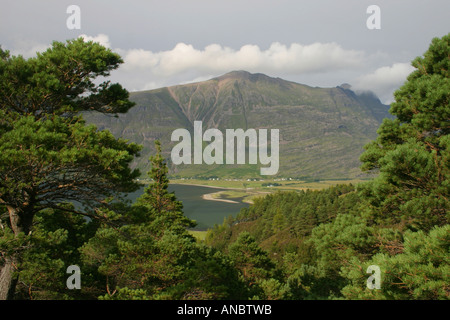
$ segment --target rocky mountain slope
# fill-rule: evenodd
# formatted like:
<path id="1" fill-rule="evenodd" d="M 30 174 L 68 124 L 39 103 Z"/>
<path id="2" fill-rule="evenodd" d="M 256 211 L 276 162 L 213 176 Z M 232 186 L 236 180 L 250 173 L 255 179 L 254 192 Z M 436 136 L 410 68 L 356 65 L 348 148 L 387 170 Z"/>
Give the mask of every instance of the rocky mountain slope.
<path id="1" fill-rule="evenodd" d="M 199 176 L 208 177 L 250 178 L 259 176 L 261 165 L 208 165 L 204 164 L 178 165 L 171 163 L 170 152 L 177 142 L 171 142 L 171 134 L 175 129 L 184 128 L 192 132 L 194 121 L 202 121 L 203 129 L 216 128 L 225 134 L 225 129 L 279 129 L 280 137 L 279 154 L 280 166 L 277 177 L 325 179 L 355 178 L 361 176 L 359 157 L 363 150 L 363 146 L 376 137 L 376 132 L 383 118 L 390 117 L 388 112 L 389 106 L 383 105 L 373 93 L 355 94 L 349 85 L 343 85 L 333 88 L 312 87 L 260 74 L 253 74 L 243 71 L 235 71 L 207 81 L 131 93 L 131 99 L 137 104 L 127 113 L 114 117 L 93 113 L 85 115 L 87 122 L 96 124 L 99 129 L 108 129 L 115 135 L 143 145 L 141 156 L 135 163 L 145 173 L 148 169 L 148 157 L 154 153 L 154 139 L 160 139 L 163 149 L 163 154 L 168 161 L 171 174 L 183 177 Z M 204 142 L 205 147 L 210 142 Z"/>

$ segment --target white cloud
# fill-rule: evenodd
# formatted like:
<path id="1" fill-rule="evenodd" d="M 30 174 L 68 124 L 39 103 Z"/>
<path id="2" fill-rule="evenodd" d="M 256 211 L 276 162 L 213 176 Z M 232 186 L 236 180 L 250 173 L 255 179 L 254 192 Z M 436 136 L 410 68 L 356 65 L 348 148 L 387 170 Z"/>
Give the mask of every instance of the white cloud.
<path id="1" fill-rule="evenodd" d="M 124 58 L 125 63 L 124 70 L 135 70 L 148 67 L 150 72 L 156 75 L 166 77 L 194 70 L 201 74 L 227 72 L 233 70 L 244 69 L 248 71 L 261 72 L 306 73 L 320 73 L 334 71 L 339 69 L 361 67 L 365 55 L 359 51 L 344 49 L 336 43 L 316 43 L 309 45 L 294 43 L 289 46 L 274 42 L 267 50 L 263 50 L 256 45 L 245 45 L 236 50 L 216 44 L 207 45 L 203 50 L 196 49 L 191 44 L 179 43 L 172 49 L 167 51 L 155 52 L 138 49 L 126 50 Z"/>
<path id="2" fill-rule="evenodd" d="M 409 63 L 395 63 L 391 66 L 386 66 L 378 68 L 373 72 L 359 77 L 353 87 L 355 90 L 371 90 L 385 103 L 391 103 L 393 100 L 393 93 L 406 81 L 407 77 L 415 68 Z"/>
<path id="3" fill-rule="evenodd" d="M 123 67 L 125 70 L 130 71 L 138 70 L 142 68 L 154 68 L 157 64 L 158 60 L 156 56 L 152 52 L 141 49 L 121 50 L 120 49 L 116 51 L 123 56 L 123 60 L 124 58 L 125 63 Z"/>
<path id="4" fill-rule="evenodd" d="M 90 36 L 83 34 L 78 37 L 82 37 L 85 41 L 91 41 L 96 42 L 102 45 L 107 48 L 111 48 L 110 40 L 109 39 L 108 35 L 103 34 L 99 34 L 96 36 Z"/>
<path id="5" fill-rule="evenodd" d="M 279 76 L 316 75 L 345 70 L 358 70 L 364 66 L 366 58 L 364 52 L 344 49 L 338 43 L 315 43 L 307 45 L 293 43 L 288 46 L 274 41 L 265 51 L 256 45 L 248 44 L 236 49 L 211 43 L 202 49 L 197 49 L 192 44 L 179 43 L 169 50 L 156 52 L 142 49 L 112 49 L 122 56 L 124 63 L 114 74 L 115 80 L 120 82 L 130 91 L 149 89 L 190 82 L 200 79 L 208 79 L 235 70 L 243 70 Z"/>

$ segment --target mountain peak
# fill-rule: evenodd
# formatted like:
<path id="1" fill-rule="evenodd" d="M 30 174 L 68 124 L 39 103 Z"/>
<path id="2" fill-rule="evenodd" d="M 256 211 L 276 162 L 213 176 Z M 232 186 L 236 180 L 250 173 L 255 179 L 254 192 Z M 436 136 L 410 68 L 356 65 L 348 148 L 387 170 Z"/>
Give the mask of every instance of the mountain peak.
<path id="1" fill-rule="evenodd" d="M 266 80 L 270 79 L 274 80 L 276 78 L 273 78 L 261 73 L 251 73 L 247 71 L 243 70 L 235 70 L 237 71 L 232 71 L 220 76 L 213 79 L 220 80 L 225 80 L 229 79 L 236 80 L 249 80 L 253 82 L 259 81 L 262 80 Z"/>
<path id="2" fill-rule="evenodd" d="M 251 74 L 250 72 L 243 70 L 235 70 L 230 72 L 229 72 L 223 75 L 218 77 L 219 78 L 248 78 Z"/>
<path id="3" fill-rule="evenodd" d="M 351 90 L 352 86 L 351 85 L 347 83 L 344 83 L 339 86 L 337 87 L 340 88 L 347 90 Z"/>

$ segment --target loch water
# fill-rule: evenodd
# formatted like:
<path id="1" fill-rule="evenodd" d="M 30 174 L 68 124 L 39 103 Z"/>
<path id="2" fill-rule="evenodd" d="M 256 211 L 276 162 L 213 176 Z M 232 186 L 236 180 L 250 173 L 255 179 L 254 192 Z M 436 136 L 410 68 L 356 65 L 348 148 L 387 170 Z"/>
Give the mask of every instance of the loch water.
<path id="1" fill-rule="evenodd" d="M 226 190 L 227 189 L 213 188 L 204 186 L 177 184 L 169 184 L 169 191 L 175 193 L 177 200 L 182 201 L 184 214 L 189 218 L 196 221 L 198 225 L 193 229 L 198 230 L 205 230 L 214 226 L 214 224 L 222 224 L 225 218 L 231 215 L 234 217 L 238 214 L 241 208 L 247 207 L 250 205 L 242 201 L 242 198 L 232 198 L 228 199 L 238 202 L 236 203 L 208 200 L 203 199 L 203 195 Z M 137 198 L 144 192 L 145 186 L 129 195 L 129 199 L 133 201 Z"/>

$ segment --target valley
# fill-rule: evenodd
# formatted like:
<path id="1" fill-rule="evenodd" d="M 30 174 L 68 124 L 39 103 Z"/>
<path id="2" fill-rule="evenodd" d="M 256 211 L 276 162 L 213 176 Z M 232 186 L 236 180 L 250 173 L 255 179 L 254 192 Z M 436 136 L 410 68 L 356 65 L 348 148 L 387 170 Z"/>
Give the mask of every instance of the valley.
<path id="1" fill-rule="evenodd" d="M 84 117 L 88 123 L 95 124 L 99 130 L 108 129 L 115 136 L 143 145 L 141 156 L 136 158 L 132 166 L 140 169 L 142 174 L 138 181 L 144 185 L 150 183 L 146 175 L 149 169 L 149 157 L 155 154 L 154 141 L 160 140 L 163 154 L 169 170 L 170 188 L 183 203 L 185 216 L 197 221 L 197 226 L 191 230 L 199 239 L 203 238 L 207 230 L 224 221 L 229 216 L 236 217 L 242 208 L 250 206 L 256 198 L 283 191 L 321 190 L 340 184 L 356 184 L 374 177 L 361 171 L 359 158 L 364 145 L 376 137 L 376 131 L 384 118 L 391 117 L 388 112 L 389 106 L 383 105 L 371 92 L 355 93 L 348 84 L 332 88 L 312 87 L 261 74 L 254 74 L 244 71 L 234 71 L 207 81 L 139 92 L 132 92 L 129 97 L 136 105 L 126 113 L 112 117 L 97 113 L 85 113 Z M 255 133 L 274 130 L 278 133 L 276 141 L 269 139 L 265 158 L 276 149 L 277 175 L 261 175 L 261 168 L 267 166 L 268 162 L 257 163 L 254 149 L 255 141 L 260 142 Z M 228 148 L 229 141 L 222 134 L 227 132 L 235 132 L 234 150 Z M 237 156 L 237 161 L 231 161 L 227 153 Z M 134 199 L 142 193 L 142 189 L 130 196 Z"/>

